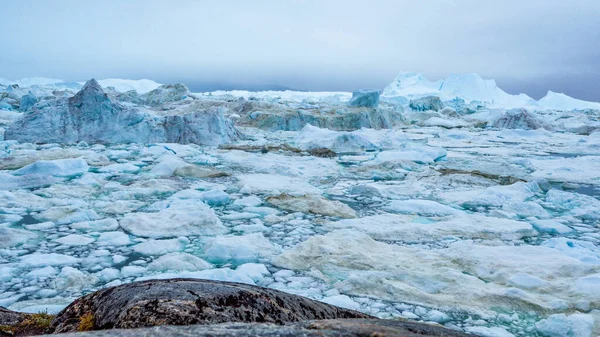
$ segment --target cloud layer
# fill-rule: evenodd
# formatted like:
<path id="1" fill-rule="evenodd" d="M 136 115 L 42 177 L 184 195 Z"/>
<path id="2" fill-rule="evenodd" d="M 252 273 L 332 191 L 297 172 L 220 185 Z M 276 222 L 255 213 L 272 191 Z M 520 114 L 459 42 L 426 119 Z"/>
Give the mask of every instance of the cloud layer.
<path id="1" fill-rule="evenodd" d="M 445 76 L 451 73 L 476 72 L 487 78 L 496 78 L 500 86 L 512 92 L 523 91 L 539 98 L 546 90 L 561 91 L 580 98 L 600 100 L 600 91 L 589 88 L 600 85 L 600 0 L 575 0 L 568 2 L 556 0 L 501 1 L 449 0 L 409 1 L 392 0 L 354 1 L 329 0 L 325 1 L 183 1 L 119 1 L 113 0 L 93 1 L 23 1 L 0 1 L 0 10 L 3 14 L 0 24 L 0 77 L 13 78 L 40 76 L 79 80 L 95 77 L 151 78 L 163 82 L 262 84 L 278 84 L 301 89 L 324 90 L 350 90 L 360 87 L 384 87 L 401 70 L 422 72 L 433 78 Z"/>

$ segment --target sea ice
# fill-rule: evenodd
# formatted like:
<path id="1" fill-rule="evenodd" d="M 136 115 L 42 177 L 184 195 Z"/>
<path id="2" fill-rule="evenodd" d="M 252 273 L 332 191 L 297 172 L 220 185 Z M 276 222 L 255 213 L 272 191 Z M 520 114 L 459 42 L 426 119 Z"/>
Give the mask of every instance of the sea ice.
<path id="1" fill-rule="evenodd" d="M 127 214 L 120 220 L 120 224 L 123 229 L 132 234 L 137 236 L 153 238 L 166 238 L 191 235 L 214 235 L 227 233 L 226 229 L 210 207 L 203 203 L 192 200 L 180 200 L 176 199 L 167 203 L 159 212 L 153 213 L 140 212 Z"/>
<path id="2" fill-rule="evenodd" d="M 41 160 L 17 170 L 12 173 L 15 175 L 50 175 L 60 177 L 69 177 L 81 174 L 88 171 L 89 167 L 86 161 L 82 158 L 78 158 L 74 159 L 65 159 L 45 161 L 47 160 Z"/>
<path id="3" fill-rule="evenodd" d="M 238 236 L 231 235 L 225 236 L 221 236 L 207 239 L 202 256 L 209 261 L 218 264 L 223 264 L 229 262 L 239 265 L 250 262 L 254 262 L 263 257 L 268 258 L 280 252 L 280 248 L 274 245 L 260 233 L 246 234 L 248 235 Z"/>

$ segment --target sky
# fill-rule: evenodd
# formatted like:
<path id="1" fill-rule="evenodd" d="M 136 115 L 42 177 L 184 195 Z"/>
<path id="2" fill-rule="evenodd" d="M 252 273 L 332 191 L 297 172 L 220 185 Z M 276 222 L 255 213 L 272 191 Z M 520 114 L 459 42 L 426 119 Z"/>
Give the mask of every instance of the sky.
<path id="1" fill-rule="evenodd" d="M 335 0 L 218 0 L 204 1 L 104 0 L 100 1 L 42 0 L 20 0 L 16 1 L 0 1 L 0 77 L 11 79 L 39 76 L 81 81 L 91 78 L 148 78 L 163 83 L 183 82 L 192 89 L 273 87 L 306 90 L 349 91 L 359 88 L 384 88 L 401 71 L 421 72 L 433 80 L 455 73 L 478 73 L 485 78 L 494 78 L 500 87 L 511 93 L 523 92 L 540 99 L 549 90 L 566 93 L 576 98 L 600 101 L 600 0 L 419 0 L 371 0 L 367 1 Z"/>

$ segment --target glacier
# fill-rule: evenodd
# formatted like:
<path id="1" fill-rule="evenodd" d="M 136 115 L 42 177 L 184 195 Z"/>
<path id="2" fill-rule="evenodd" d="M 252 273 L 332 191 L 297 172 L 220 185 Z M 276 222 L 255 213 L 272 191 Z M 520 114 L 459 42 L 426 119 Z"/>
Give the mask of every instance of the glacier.
<path id="1" fill-rule="evenodd" d="M 196 277 L 261 285 L 354 309 L 380 317 L 418 320 L 484 336 L 597 336 L 600 332 L 600 221 L 600 103 L 586 102 L 551 92 L 538 102 L 524 95 L 511 95 L 476 74 L 455 75 L 434 82 L 417 73 L 401 73 L 387 88 L 351 92 L 247 91 L 192 92 L 183 84 L 161 84 L 148 80 L 112 79 L 82 82 L 35 78 L 0 83 L 0 305 L 16 310 L 57 312 L 74 298 L 101 288 L 139 280 L 178 277 Z"/>

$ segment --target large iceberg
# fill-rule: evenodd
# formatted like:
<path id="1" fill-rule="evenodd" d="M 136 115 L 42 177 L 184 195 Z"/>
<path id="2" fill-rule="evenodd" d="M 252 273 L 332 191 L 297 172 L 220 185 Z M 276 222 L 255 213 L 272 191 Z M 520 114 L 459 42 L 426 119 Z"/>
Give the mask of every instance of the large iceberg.
<path id="1" fill-rule="evenodd" d="M 44 104 L 38 104 L 9 126 L 4 135 L 5 140 L 17 140 L 21 142 L 42 143 L 75 143 L 83 141 L 90 143 L 148 143 L 159 142 L 182 143 L 193 143 L 205 145 L 216 145 L 229 142 L 240 137 L 231 121 L 225 118 L 221 110 L 214 108 L 206 110 L 191 111 L 187 110 L 183 113 L 176 112 L 170 115 L 158 115 L 149 110 L 129 107 L 113 101 L 103 90 L 97 81 L 91 79 L 74 97 L 57 99 Z"/>

